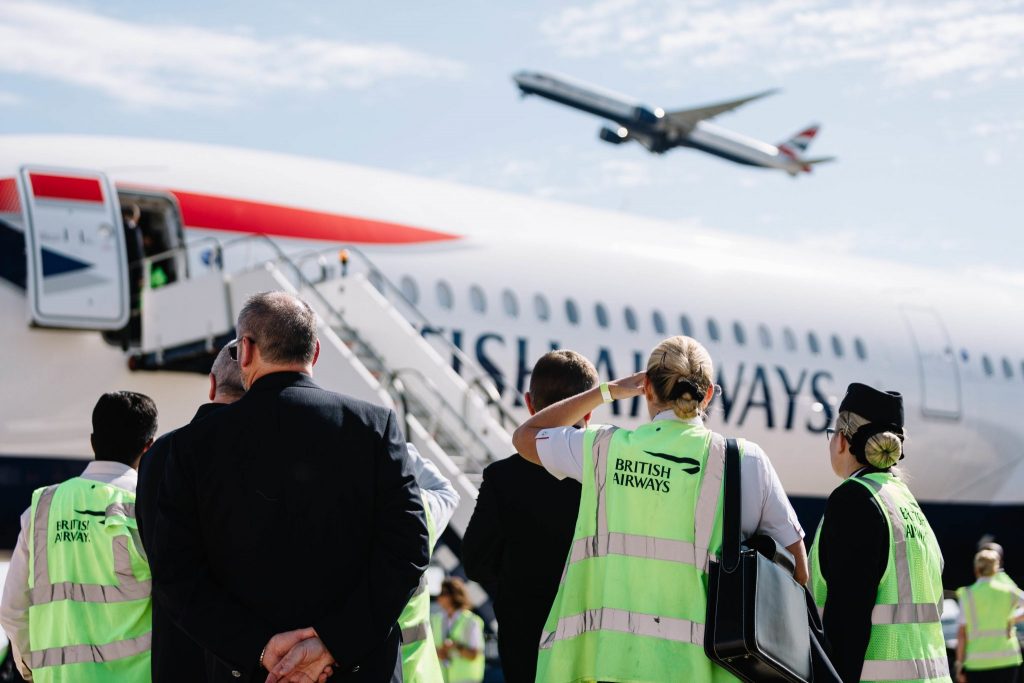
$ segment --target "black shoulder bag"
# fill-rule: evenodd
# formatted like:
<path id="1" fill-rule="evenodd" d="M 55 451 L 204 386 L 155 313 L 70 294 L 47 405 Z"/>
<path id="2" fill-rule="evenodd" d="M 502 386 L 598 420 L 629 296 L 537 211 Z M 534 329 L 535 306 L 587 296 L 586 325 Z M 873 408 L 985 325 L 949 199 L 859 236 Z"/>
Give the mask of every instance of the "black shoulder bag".
<path id="1" fill-rule="evenodd" d="M 724 476 L 723 543 L 720 561 L 710 563 L 705 642 L 705 652 L 710 659 L 743 680 L 751 682 L 782 681 L 797 683 L 812 683 L 817 666 L 812 664 L 812 637 L 806 589 L 792 577 L 794 558 L 768 536 L 754 536 L 741 547 L 740 538 L 741 501 L 740 455 L 736 439 L 727 439 Z M 817 681 L 830 680 L 827 675 Z"/>

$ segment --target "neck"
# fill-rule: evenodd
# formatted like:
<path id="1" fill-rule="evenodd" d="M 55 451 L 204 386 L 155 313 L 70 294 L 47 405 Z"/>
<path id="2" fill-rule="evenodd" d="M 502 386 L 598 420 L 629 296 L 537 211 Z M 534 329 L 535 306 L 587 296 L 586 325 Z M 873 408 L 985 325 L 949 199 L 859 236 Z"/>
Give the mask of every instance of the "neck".
<path id="1" fill-rule="evenodd" d="M 275 373 L 284 372 L 295 372 L 307 375 L 312 377 L 312 364 L 297 364 L 263 364 L 253 370 L 248 382 L 248 387 L 250 387 L 259 379 L 264 376 Z"/>

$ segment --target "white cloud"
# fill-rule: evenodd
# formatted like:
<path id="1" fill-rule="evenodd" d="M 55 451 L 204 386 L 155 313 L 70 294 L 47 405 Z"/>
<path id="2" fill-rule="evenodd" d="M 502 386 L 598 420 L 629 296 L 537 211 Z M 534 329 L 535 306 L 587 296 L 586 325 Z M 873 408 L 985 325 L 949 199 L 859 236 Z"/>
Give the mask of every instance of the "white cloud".
<path id="1" fill-rule="evenodd" d="M 600 0 L 592 4 L 564 9 L 543 20 L 540 30 L 566 57 L 620 56 L 633 64 L 678 69 L 686 67 L 711 68 L 754 63 L 780 73 L 821 68 L 832 64 L 861 63 L 875 65 L 887 85 L 898 86 L 958 74 L 975 83 L 1024 78 L 1024 13 L 1021 0 L 948 0 L 893 3 L 878 1 L 840 5 L 829 0 L 766 0 L 724 4 L 702 0 L 651 0 L 642 4 L 634 0 Z"/>
<path id="2" fill-rule="evenodd" d="M 231 105 L 272 90 L 319 91 L 333 89 L 365 89 L 383 80 L 403 77 L 450 78 L 461 76 L 466 68 L 458 62 L 425 54 L 393 44 L 344 42 L 299 36 L 259 38 L 239 30 L 223 31 L 188 25 L 155 25 L 112 18 L 62 5 L 12 0 L 0 1 L 0 71 L 49 79 L 99 91 L 112 98 L 133 105 L 175 108 Z"/>
<path id="3" fill-rule="evenodd" d="M 13 106 L 21 104 L 25 101 L 22 96 L 15 93 L 4 91 L 0 91 L 0 106 Z"/>
<path id="4" fill-rule="evenodd" d="M 973 135 L 984 138 L 995 136 L 1004 136 L 1012 140 L 1016 140 L 1018 136 L 1024 132 L 1024 119 L 1014 120 L 996 122 L 980 122 L 970 127 L 969 132 Z"/>

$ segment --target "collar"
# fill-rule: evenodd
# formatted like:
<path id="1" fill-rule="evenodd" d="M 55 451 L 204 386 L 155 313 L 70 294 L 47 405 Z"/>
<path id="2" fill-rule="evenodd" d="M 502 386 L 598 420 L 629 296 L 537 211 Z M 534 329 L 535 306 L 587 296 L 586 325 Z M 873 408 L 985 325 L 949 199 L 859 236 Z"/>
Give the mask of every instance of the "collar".
<path id="1" fill-rule="evenodd" d="M 276 391 L 289 386 L 298 386 L 317 387 L 312 378 L 304 373 L 293 371 L 281 371 L 267 374 L 262 376 L 253 383 L 246 393 L 265 391 Z"/>
<path id="2" fill-rule="evenodd" d="M 687 419 L 681 419 L 670 409 L 666 409 L 655 415 L 651 422 L 656 421 L 670 420 L 693 426 L 704 426 L 703 419 L 699 416 Z"/>
<path id="3" fill-rule="evenodd" d="M 212 402 L 201 405 L 198 409 L 192 420 L 195 421 L 203 418 L 211 413 L 230 405 L 221 403 Z"/>
<path id="4" fill-rule="evenodd" d="M 94 461 L 89 462 L 82 474 L 115 478 L 122 477 L 137 478 L 137 471 L 133 468 L 127 465 L 112 461 Z"/>

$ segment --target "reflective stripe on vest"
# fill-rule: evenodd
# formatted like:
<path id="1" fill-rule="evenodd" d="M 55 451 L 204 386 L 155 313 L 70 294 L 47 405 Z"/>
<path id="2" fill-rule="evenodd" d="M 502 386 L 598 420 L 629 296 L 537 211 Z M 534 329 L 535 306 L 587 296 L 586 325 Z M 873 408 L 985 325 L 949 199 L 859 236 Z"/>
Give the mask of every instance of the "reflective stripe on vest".
<path id="1" fill-rule="evenodd" d="M 430 632 L 427 622 L 423 621 L 402 629 L 401 634 L 403 645 L 406 645 L 426 640 Z"/>
<path id="2" fill-rule="evenodd" d="M 949 673 L 947 660 L 943 657 L 934 659 L 906 660 L 865 660 L 861 675 L 861 681 L 915 680 L 947 677 Z"/>
<path id="3" fill-rule="evenodd" d="M 579 636 L 588 632 L 601 630 L 614 631 L 703 646 L 705 629 L 704 624 L 678 619 L 640 613 L 606 607 L 587 611 L 559 619 L 556 631 L 543 634 L 540 649 L 549 649 L 555 642 Z"/>
<path id="4" fill-rule="evenodd" d="M 33 555 L 34 581 L 31 590 L 32 604 L 37 606 L 60 600 L 72 600 L 80 602 L 111 603 L 143 599 L 151 596 L 151 580 L 138 581 L 133 572 L 129 544 L 127 536 L 115 536 L 112 540 L 112 550 L 118 585 L 91 584 L 64 582 L 54 584 L 49 581 L 48 548 L 48 523 L 54 494 L 58 486 L 50 486 L 41 494 L 36 507 L 33 534 Z M 123 516 L 134 518 L 134 504 L 116 503 L 106 507 L 106 517 Z"/>
<path id="5" fill-rule="evenodd" d="M 147 632 L 136 638 L 97 645 L 82 644 L 47 649 L 29 652 L 27 657 L 29 668 L 36 669 L 46 667 L 85 663 L 101 663 L 123 658 L 147 652 L 151 647 L 152 632 Z"/>
<path id="6" fill-rule="evenodd" d="M 894 605 L 876 605 L 872 611 L 872 625 L 939 623 L 940 619 L 939 605 L 935 603 L 914 603 L 909 564 L 906 547 L 906 538 L 904 521 L 896 503 L 880 482 L 864 477 L 857 480 L 870 485 L 884 505 L 892 527 L 892 547 L 898 602 Z"/>
<path id="7" fill-rule="evenodd" d="M 673 562 L 693 566 L 703 572 L 707 572 L 709 559 L 717 559 L 707 551 L 715 524 L 719 495 L 724 474 L 725 458 L 724 439 L 713 438 L 703 480 L 699 493 L 694 520 L 696 531 L 694 543 L 651 536 L 609 532 L 606 497 L 607 462 L 609 448 L 617 427 L 604 427 L 596 434 L 593 441 L 593 457 L 595 484 L 597 499 L 596 535 L 576 539 L 572 545 L 568 561 L 561 578 L 564 582 L 569 565 L 591 558 L 616 555 Z"/>

